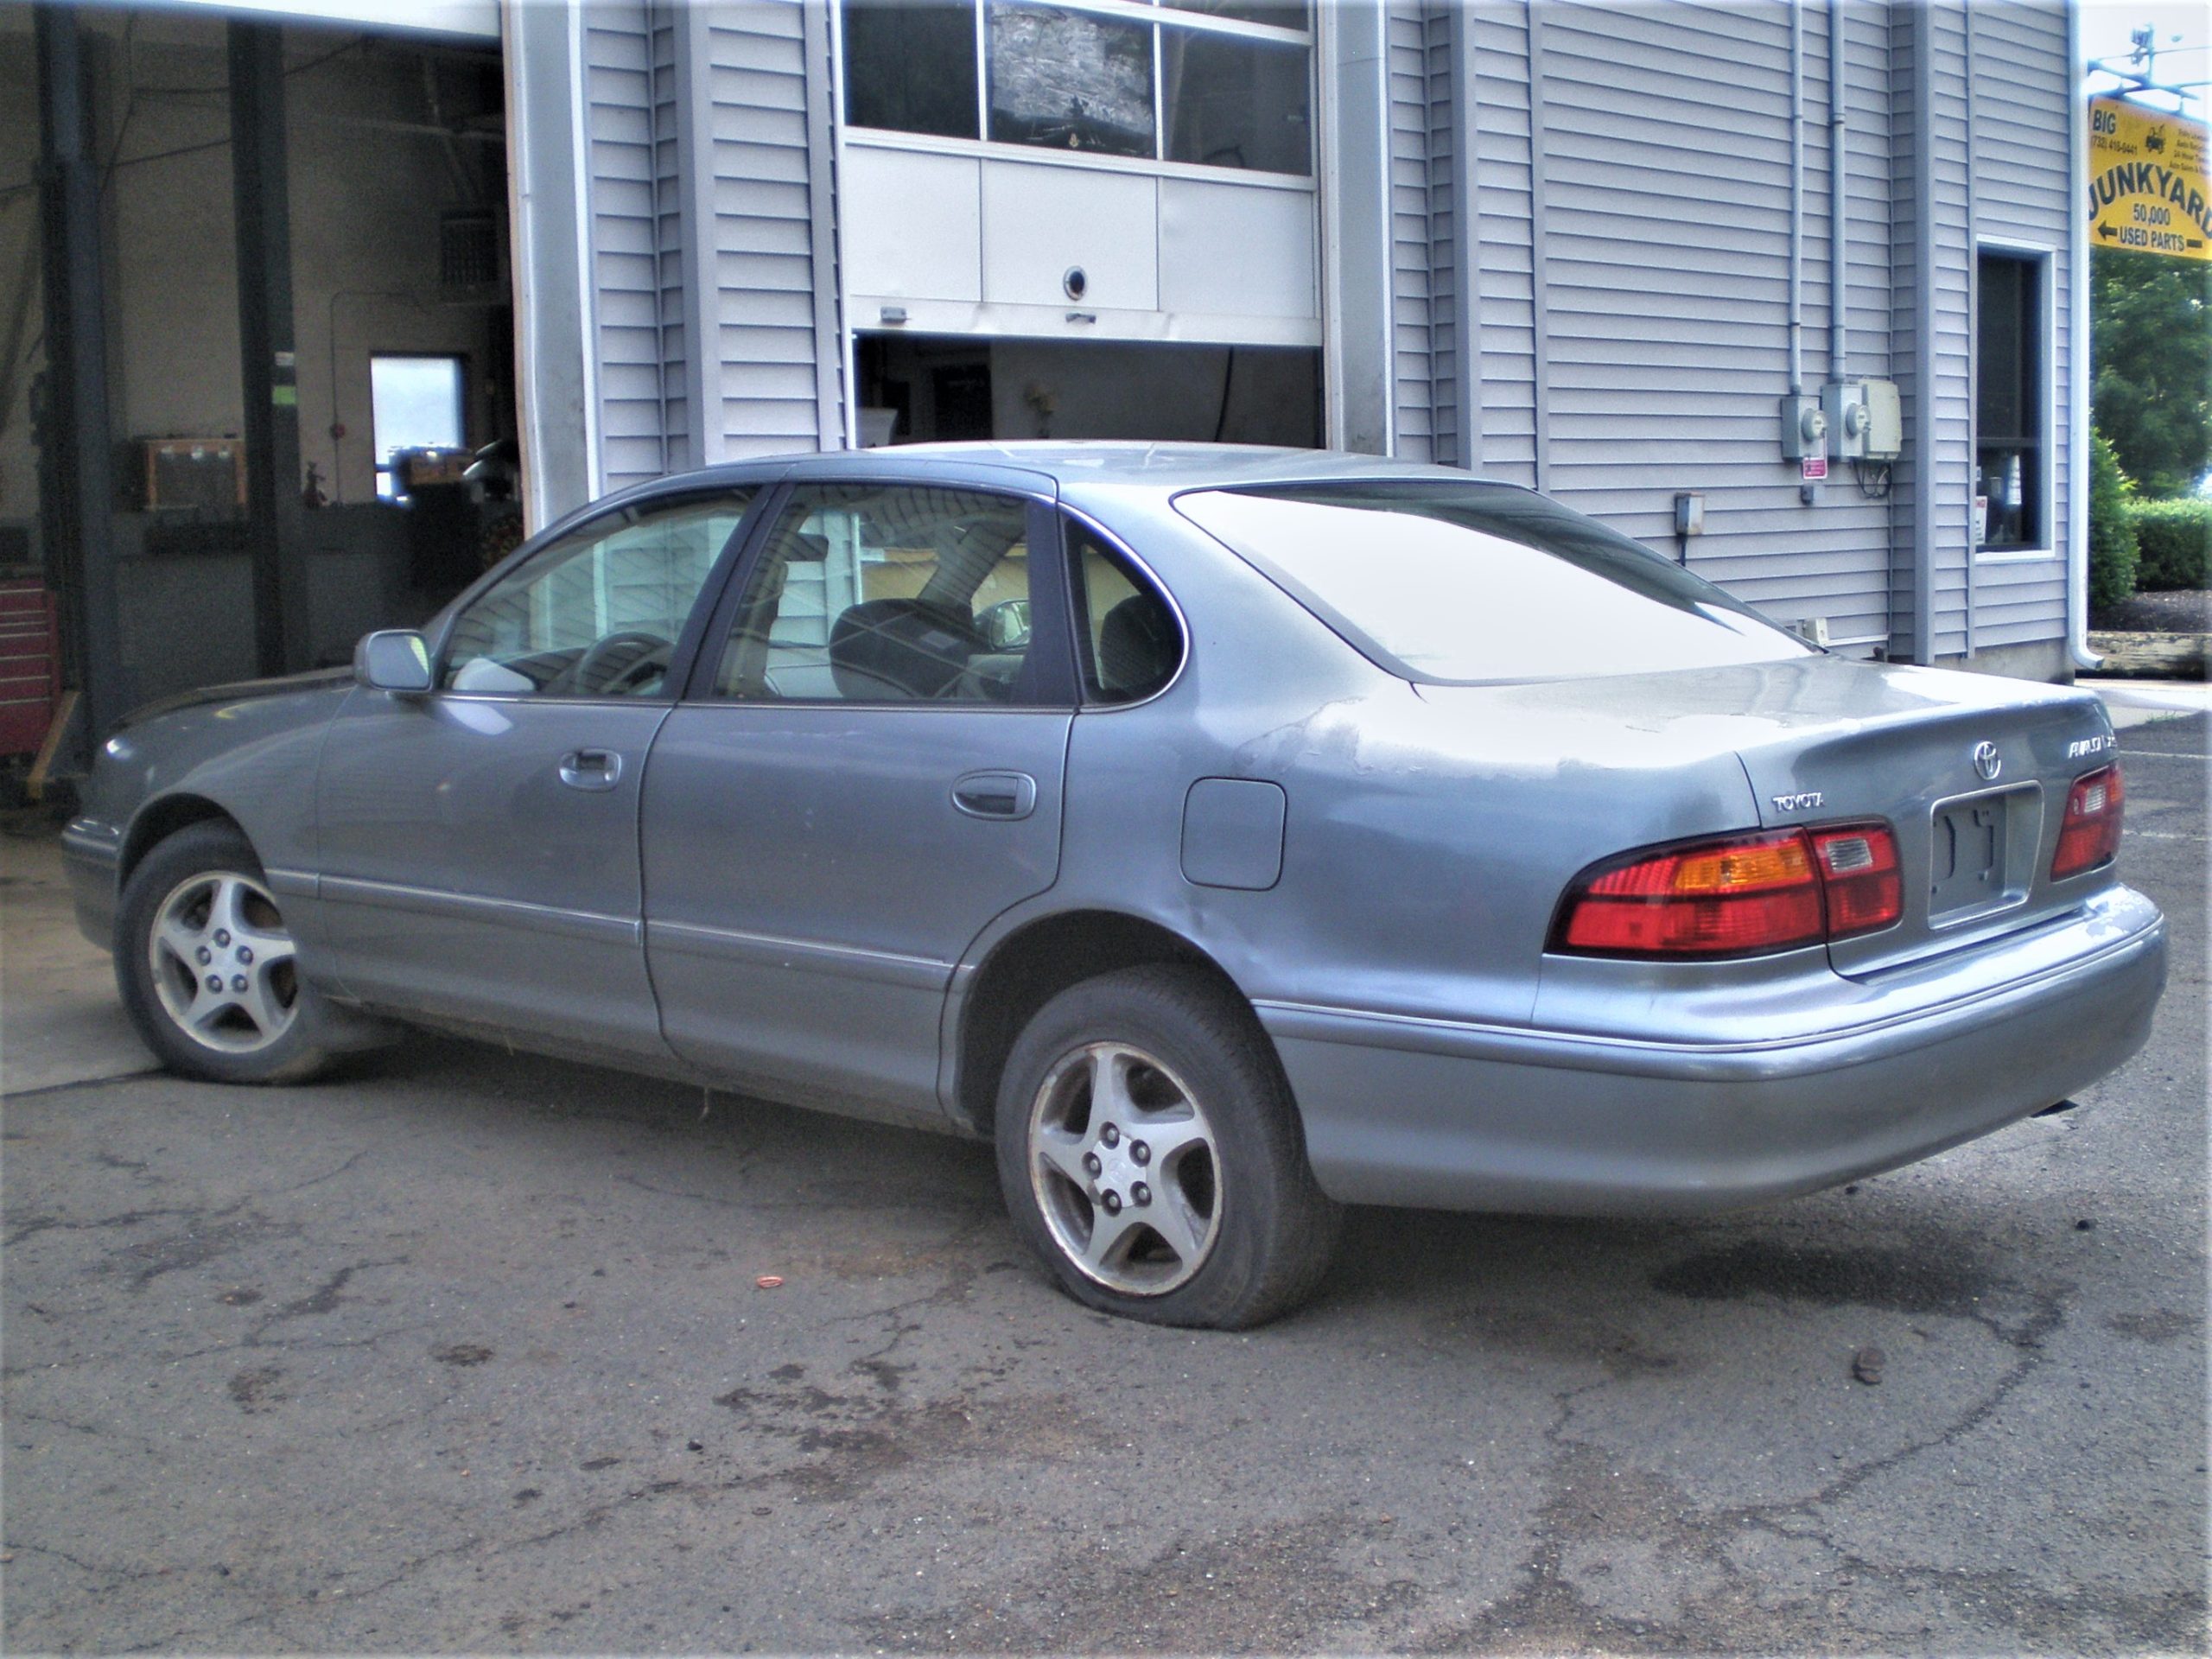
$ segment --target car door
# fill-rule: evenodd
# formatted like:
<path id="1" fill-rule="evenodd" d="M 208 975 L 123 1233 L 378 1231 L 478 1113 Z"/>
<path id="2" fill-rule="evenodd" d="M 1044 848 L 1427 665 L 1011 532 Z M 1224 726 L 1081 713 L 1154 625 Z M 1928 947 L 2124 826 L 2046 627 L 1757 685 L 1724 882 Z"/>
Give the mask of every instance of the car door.
<path id="1" fill-rule="evenodd" d="M 625 507 L 594 519 L 537 552 L 461 607 L 446 632 L 433 691 L 412 696 L 358 689 L 340 711 L 325 746 L 316 785 L 322 898 L 333 966 L 343 987 L 365 1001 L 407 1014 L 503 1028 L 575 1050 L 665 1058 L 642 946 L 638 812 L 645 759 L 704 623 L 702 595 L 736 550 L 743 513 L 758 492 L 749 485 Z"/>
<path id="2" fill-rule="evenodd" d="M 963 951 L 994 916 L 1057 879 L 1065 757 L 1075 696 L 1056 524 L 1048 503 L 985 489 L 870 482 L 798 484 L 772 513 L 700 654 L 688 693 L 656 739 L 644 797 L 646 950 L 668 1042 L 687 1061 L 762 1091 L 842 1108 L 936 1114 L 939 1031 L 948 982 Z"/>

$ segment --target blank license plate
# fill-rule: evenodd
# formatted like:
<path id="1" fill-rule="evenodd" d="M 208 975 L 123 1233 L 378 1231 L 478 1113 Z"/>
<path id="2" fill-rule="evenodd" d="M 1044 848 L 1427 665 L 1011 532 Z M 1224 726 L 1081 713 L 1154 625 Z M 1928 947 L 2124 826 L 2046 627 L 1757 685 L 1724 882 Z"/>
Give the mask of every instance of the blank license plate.
<path id="1" fill-rule="evenodd" d="M 2000 797 L 1950 805 L 1938 810 L 1934 820 L 1931 854 L 1930 920 L 1986 906 L 2005 896 L 2006 800 Z"/>

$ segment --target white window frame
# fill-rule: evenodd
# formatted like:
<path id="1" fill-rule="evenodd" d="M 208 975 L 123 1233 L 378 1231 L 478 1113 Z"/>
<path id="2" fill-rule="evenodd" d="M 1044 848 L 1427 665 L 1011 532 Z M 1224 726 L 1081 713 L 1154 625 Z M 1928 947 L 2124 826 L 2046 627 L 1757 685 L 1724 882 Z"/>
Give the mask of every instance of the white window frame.
<path id="1" fill-rule="evenodd" d="M 2059 251 L 2054 245 L 1983 236 L 1976 238 L 1971 295 L 1969 373 L 1970 474 L 1979 474 L 1980 437 L 1979 426 L 1980 261 L 1986 253 L 2034 264 L 2038 275 L 2037 288 L 2042 355 L 2040 381 L 2043 404 L 2041 478 L 2038 524 L 2044 534 L 2038 545 L 2025 548 L 1972 549 L 1977 565 L 2025 563 L 2056 559 L 2065 547 L 2056 531 L 2059 412 L 2062 403 L 2068 401 L 2071 388 L 2060 385 L 2055 375 L 2057 351 L 2056 285 Z M 2078 275 L 2069 294 L 2071 303 L 2080 303 Z M 2078 496 L 2080 486 L 2069 469 L 2069 497 Z"/>

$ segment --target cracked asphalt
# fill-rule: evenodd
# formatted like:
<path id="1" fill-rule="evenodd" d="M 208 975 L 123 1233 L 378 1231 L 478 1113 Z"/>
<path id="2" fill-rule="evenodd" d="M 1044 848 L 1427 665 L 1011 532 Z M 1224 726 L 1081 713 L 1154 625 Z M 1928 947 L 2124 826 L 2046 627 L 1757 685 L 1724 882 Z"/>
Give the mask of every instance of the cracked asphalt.
<path id="1" fill-rule="evenodd" d="M 1359 1211 L 1319 1300 L 1300 1315 L 1248 1335 L 1166 1332 L 1090 1315 L 1047 1288 L 1001 1217 L 988 1149 L 425 1037 L 311 1088 L 232 1091 L 144 1073 L 21 1090 L 3 1104 L 0 1561 L 6 1650 L 673 1650 L 2203 1651 L 2206 1647 L 2205 719 L 2130 727 L 2127 873 L 2172 918 L 2174 976 L 2152 1046 L 2082 1105 L 1856 1187 L 1712 1222 L 1632 1224 Z M 48 879 L 30 865 L 10 889 L 11 929 Z"/>

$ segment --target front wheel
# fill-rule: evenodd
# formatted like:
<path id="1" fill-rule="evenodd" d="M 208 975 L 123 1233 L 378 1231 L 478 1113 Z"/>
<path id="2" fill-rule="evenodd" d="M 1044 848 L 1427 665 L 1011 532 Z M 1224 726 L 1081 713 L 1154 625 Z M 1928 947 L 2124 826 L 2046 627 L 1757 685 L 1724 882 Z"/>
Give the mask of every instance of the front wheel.
<path id="1" fill-rule="evenodd" d="M 232 825 L 211 821 L 190 825 L 159 843 L 134 870 L 124 887 L 118 910 L 115 963 L 121 998 L 143 1039 L 171 1070 L 208 1080 L 241 1084 L 302 1081 L 327 1061 L 315 993 L 299 977 L 294 941 L 251 846 Z"/>
<path id="2" fill-rule="evenodd" d="M 1090 1306 L 1157 1324 L 1233 1328 L 1261 1324 L 1302 1301 L 1325 1271 L 1338 1227 L 1339 1210 L 1314 1184 L 1289 1092 L 1251 1014 L 1203 974 L 1162 964 L 1125 969 L 1076 985 L 1048 1002 L 1025 1028 L 1007 1059 L 995 1113 L 1001 1190 L 1017 1225 L 1067 1293 Z"/>

